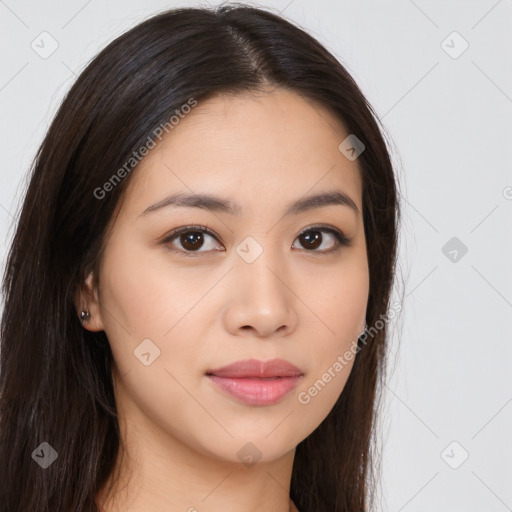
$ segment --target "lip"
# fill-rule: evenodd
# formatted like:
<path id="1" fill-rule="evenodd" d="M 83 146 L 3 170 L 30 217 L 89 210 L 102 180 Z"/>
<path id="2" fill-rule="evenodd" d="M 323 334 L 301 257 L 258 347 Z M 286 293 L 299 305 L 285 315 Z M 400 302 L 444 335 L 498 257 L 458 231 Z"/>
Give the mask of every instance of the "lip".
<path id="1" fill-rule="evenodd" d="M 282 359 L 273 359 L 265 361 L 254 359 L 248 359 L 235 362 L 226 366 L 216 369 L 207 370 L 207 375 L 211 374 L 218 377 L 245 378 L 262 378 L 285 377 L 292 377 L 302 375 L 302 371 L 291 363 Z"/>
<path id="2" fill-rule="evenodd" d="M 275 359 L 264 361 L 252 359 L 235 362 L 221 368 L 206 371 L 206 376 L 221 390 L 249 405 L 262 406 L 275 404 L 281 401 L 296 386 L 303 376 L 302 370 L 287 361 L 280 359 Z"/>

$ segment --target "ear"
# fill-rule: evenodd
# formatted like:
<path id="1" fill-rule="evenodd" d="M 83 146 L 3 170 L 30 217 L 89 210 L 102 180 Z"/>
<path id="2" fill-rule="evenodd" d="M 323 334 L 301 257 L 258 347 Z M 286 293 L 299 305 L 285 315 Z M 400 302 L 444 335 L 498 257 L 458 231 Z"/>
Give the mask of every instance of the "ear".
<path id="1" fill-rule="evenodd" d="M 80 289 L 76 294 L 74 300 L 78 317 L 84 328 L 90 331 L 100 331 L 104 330 L 103 321 L 102 321 L 98 290 L 93 286 L 93 272 L 91 272 L 83 283 Z M 80 320 L 82 311 L 89 311 L 89 317 L 85 322 Z"/>

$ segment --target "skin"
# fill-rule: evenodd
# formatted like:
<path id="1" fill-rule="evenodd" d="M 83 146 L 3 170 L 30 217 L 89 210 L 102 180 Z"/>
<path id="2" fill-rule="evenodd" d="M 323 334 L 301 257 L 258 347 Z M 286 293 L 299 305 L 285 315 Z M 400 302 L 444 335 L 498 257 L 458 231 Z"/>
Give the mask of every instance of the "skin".
<path id="1" fill-rule="evenodd" d="M 369 288 L 369 278 L 362 212 L 362 185 L 358 163 L 347 159 L 337 147 L 349 135 L 342 123 L 319 105 L 281 88 L 234 96 L 219 96 L 199 103 L 138 166 L 128 186 L 101 260 L 98 290 L 93 288 L 90 274 L 76 303 L 78 312 L 87 307 L 92 317 L 83 327 L 106 332 L 114 355 L 113 380 L 124 446 L 118 461 L 120 490 L 107 502 L 102 491 L 96 498 L 103 511 L 157 512 L 165 511 L 284 512 L 291 510 L 289 491 L 295 447 L 321 423 L 339 398 L 353 365 L 352 359 L 306 406 L 297 397 L 313 385 L 356 340 L 364 324 Z M 204 372 L 249 357 L 264 360 L 278 357 L 289 361 L 304 372 L 298 386 L 276 405 L 258 407 L 245 404 L 217 389 Z M 167 207 L 143 216 L 143 210 L 176 192 L 211 193 L 239 202 L 243 212 L 238 216 L 196 208 Z M 344 192 L 356 203 L 359 213 L 344 205 L 328 205 L 283 218 L 284 206 L 307 195 L 336 189 Z M 334 236 L 321 230 L 322 243 L 309 249 L 299 233 L 318 222 L 342 231 L 351 241 L 330 254 L 323 252 L 337 245 Z M 211 227 L 218 240 L 207 233 L 195 253 L 180 236 L 167 244 L 160 243 L 173 229 L 195 224 Z M 161 354 L 147 367 L 133 353 L 145 338 L 159 348 Z M 249 265 L 235 250 L 250 235 L 264 251 Z M 236 455 L 248 441 L 257 447 L 262 457 L 249 468 Z M 170 251 L 169 247 L 184 251 L 187 246 L 192 257 Z"/>

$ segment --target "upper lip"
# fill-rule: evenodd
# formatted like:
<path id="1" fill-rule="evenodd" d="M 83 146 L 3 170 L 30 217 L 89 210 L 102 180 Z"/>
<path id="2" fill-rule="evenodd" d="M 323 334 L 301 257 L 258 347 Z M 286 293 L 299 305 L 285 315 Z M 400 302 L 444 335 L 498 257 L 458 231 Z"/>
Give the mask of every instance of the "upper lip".
<path id="1" fill-rule="evenodd" d="M 282 359 L 273 359 L 265 361 L 254 359 L 237 361 L 221 368 L 208 370 L 205 374 L 228 378 L 259 378 L 282 377 L 290 377 L 302 375 L 302 371 L 291 363 Z"/>

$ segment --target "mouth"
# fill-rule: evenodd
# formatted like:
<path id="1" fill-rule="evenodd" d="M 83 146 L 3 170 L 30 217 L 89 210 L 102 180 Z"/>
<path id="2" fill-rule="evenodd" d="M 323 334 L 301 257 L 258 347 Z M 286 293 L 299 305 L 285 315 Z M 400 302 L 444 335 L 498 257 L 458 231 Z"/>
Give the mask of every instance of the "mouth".
<path id="1" fill-rule="evenodd" d="M 211 369 L 206 372 L 207 375 L 213 375 L 218 377 L 231 378 L 275 378 L 294 377 L 302 375 L 302 371 L 297 367 L 288 361 L 281 359 L 273 359 L 265 361 L 254 359 L 249 359 L 235 362 L 217 369 Z"/>
<path id="2" fill-rule="evenodd" d="M 244 403 L 253 406 L 263 406 L 277 404 L 296 387 L 298 383 L 303 377 L 302 371 L 290 363 L 281 359 L 275 359 L 267 361 L 253 360 L 237 361 L 225 367 L 206 371 L 206 376 L 215 384 L 216 388 Z"/>
<path id="3" fill-rule="evenodd" d="M 256 406 L 263 406 L 272 405 L 278 403 L 295 388 L 302 376 L 288 377 L 260 378 L 240 378 L 220 377 L 213 375 L 208 375 L 209 378 L 219 389 L 246 404 Z"/>

